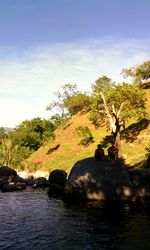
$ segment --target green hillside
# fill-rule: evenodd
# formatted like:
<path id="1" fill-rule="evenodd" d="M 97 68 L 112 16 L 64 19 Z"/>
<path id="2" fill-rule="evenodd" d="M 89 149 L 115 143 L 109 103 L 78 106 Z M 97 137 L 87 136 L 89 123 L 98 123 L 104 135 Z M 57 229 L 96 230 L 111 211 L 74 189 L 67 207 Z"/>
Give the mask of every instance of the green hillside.
<path id="1" fill-rule="evenodd" d="M 107 149 L 110 144 L 110 133 L 105 126 L 97 129 L 94 128 L 89 119 L 89 113 L 79 113 L 70 119 L 68 123 L 63 126 L 58 128 L 55 132 L 56 136 L 55 141 L 47 143 L 46 145 L 41 147 L 38 151 L 34 152 L 27 161 L 25 161 L 22 165 L 26 168 L 37 170 L 48 170 L 50 171 L 54 169 L 65 169 L 68 173 L 75 162 L 84 158 L 92 157 L 96 148 L 98 143 L 102 144 L 106 154 L 107 154 Z M 132 134 L 133 140 L 126 141 L 124 138 L 122 141 L 123 155 L 125 159 L 126 164 L 130 167 L 135 165 L 144 160 L 146 151 L 145 152 L 145 148 L 150 142 L 150 124 L 147 123 L 138 125 L 136 121 L 132 120 L 128 125 L 128 126 L 134 123 L 134 133 Z M 88 146 L 79 145 L 80 139 L 75 129 L 79 126 L 88 126 L 91 132 L 95 141 Z M 150 118 L 150 89 L 146 90 L 147 101 L 147 105 L 148 121 Z M 49 154 L 48 155 L 48 150 L 58 146 L 58 148 Z"/>

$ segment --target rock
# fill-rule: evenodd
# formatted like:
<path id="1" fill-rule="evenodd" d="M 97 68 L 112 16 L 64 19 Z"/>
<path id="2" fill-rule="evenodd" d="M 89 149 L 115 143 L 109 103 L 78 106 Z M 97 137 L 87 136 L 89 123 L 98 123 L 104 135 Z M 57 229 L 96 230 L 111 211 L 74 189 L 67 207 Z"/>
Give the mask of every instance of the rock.
<path id="1" fill-rule="evenodd" d="M 67 174 L 64 170 L 60 170 L 56 169 L 57 170 L 52 171 L 49 176 L 49 181 L 50 185 L 53 184 L 58 184 L 63 187 L 64 185 L 65 187 L 66 182 Z"/>
<path id="2" fill-rule="evenodd" d="M 134 192 L 136 199 L 141 198 L 143 198 L 150 197 L 150 168 L 137 168 L 129 170 L 129 175 L 130 179 L 133 184 L 134 190 Z"/>
<path id="3" fill-rule="evenodd" d="M 132 197 L 133 193 L 133 189 L 132 184 L 129 177 L 128 170 L 124 165 L 122 161 L 118 160 L 108 159 L 106 156 L 103 160 L 97 161 L 93 158 L 89 158 L 76 162 L 71 171 L 66 184 L 65 193 L 65 199 L 73 201 L 78 200 L 76 201 L 91 200 L 97 200 L 102 201 L 100 200 L 119 199 L 124 200 Z"/>
<path id="4" fill-rule="evenodd" d="M 64 170 L 60 170 L 56 169 L 57 170 L 52 171 L 49 176 L 49 190 L 48 195 L 51 197 L 58 198 L 62 198 L 64 195 L 64 191 L 66 182 L 67 174 Z"/>
<path id="5" fill-rule="evenodd" d="M 33 188 L 44 188 L 49 186 L 49 181 L 44 177 L 40 177 L 36 179 L 35 180 L 33 186 Z"/>
<path id="6" fill-rule="evenodd" d="M 18 183 L 14 184 L 16 183 L 12 183 L 8 184 L 10 183 L 5 183 L 2 187 L 2 189 L 1 187 L 2 192 L 6 192 L 19 191 L 26 189 L 26 184 L 24 183 Z"/>
<path id="7" fill-rule="evenodd" d="M 55 183 L 51 184 L 48 192 L 49 197 L 58 198 L 62 198 L 64 195 L 64 187 L 60 186 L 62 185 L 57 184 L 53 184 Z"/>
<path id="8" fill-rule="evenodd" d="M 33 186 L 35 183 L 35 178 L 34 180 L 33 176 L 29 176 L 29 177 L 25 179 L 21 177 L 18 175 L 14 178 L 14 182 L 17 183 L 17 182 L 24 183 L 29 186 Z"/>
<path id="9" fill-rule="evenodd" d="M 1 166 L 0 169 L 0 178 L 3 177 L 1 178 L 5 177 L 14 176 L 14 178 L 17 174 L 17 172 L 13 169 L 9 168 L 11 167 L 5 166 Z"/>

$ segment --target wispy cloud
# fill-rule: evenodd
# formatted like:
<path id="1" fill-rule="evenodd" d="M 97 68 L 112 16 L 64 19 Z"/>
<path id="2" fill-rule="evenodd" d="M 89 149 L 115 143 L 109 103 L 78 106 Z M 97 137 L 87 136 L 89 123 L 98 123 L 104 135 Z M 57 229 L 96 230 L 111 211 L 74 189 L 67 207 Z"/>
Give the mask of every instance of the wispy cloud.
<path id="1" fill-rule="evenodd" d="M 52 44 L 24 50 L 18 50 L 11 48 L 0 48 L 0 103 L 1 107 L 0 114 L 1 119 L 0 126 L 14 126 L 21 122 L 22 120 L 40 116 L 48 118 L 50 114 L 44 110 L 46 105 L 54 99 L 53 93 L 59 89 L 62 84 L 69 83 L 77 83 L 79 89 L 87 91 L 91 90 L 91 83 L 94 83 L 97 78 L 102 75 L 106 75 L 118 82 L 122 81 L 123 79 L 120 73 L 123 69 L 150 59 L 150 39 L 140 40 L 133 39 L 131 40 L 118 40 L 111 38 L 97 40 L 83 41 L 67 44 Z"/>

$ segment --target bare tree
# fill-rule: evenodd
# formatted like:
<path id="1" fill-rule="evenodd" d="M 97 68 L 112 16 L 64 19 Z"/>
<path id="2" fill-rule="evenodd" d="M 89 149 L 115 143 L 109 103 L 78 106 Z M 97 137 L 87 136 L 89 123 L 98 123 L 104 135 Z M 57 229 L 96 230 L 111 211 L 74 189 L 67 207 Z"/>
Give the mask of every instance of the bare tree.
<path id="1" fill-rule="evenodd" d="M 114 105 L 112 105 L 112 111 L 110 111 L 105 99 L 105 98 L 102 92 L 100 92 L 101 97 L 102 97 L 104 109 L 105 109 L 105 113 L 108 118 L 110 126 L 110 130 L 113 135 L 114 144 L 118 150 L 118 158 L 121 159 L 123 158 L 121 142 L 120 135 L 120 130 L 121 126 L 124 126 L 124 122 L 122 121 L 120 121 L 119 116 L 123 107 L 124 103 L 125 102 L 122 102 L 118 111 L 117 112 Z"/>

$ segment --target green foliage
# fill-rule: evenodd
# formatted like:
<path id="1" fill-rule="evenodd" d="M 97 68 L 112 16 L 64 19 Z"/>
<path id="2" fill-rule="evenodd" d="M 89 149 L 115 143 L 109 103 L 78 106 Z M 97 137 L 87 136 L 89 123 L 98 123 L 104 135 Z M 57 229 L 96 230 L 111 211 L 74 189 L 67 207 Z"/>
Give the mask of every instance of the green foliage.
<path id="1" fill-rule="evenodd" d="M 92 85 L 92 90 L 94 95 L 99 95 L 99 92 L 104 91 L 111 89 L 112 89 L 115 84 L 116 83 L 112 82 L 112 80 L 106 76 L 101 76 L 103 77 L 99 77 L 95 82 L 96 83 Z"/>
<path id="2" fill-rule="evenodd" d="M 93 142 L 93 138 L 92 134 L 90 130 L 87 126 L 85 127 L 80 126 L 76 128 L 77 133 L 78 135 L 81 139 L 80 144 L 86 146 L 87 146 Z"/>
<path id="3" fill-rule="evenodd" d="M 133 83 L 138 84 L 142 84 L 142 81 L 145 80 L 149 79 L 150 77 L 150 59 L 149 61 L 145 61 L 143 64 L 137 65 L 134 66 L 128 69 L 123 69 L 122 72 L 123 76 L 126 77 L 131 77 L 133 79 Z"/>
<path id="4" fill-rule="evenodd" d="M 16 129 L 17 130 L 13 131 L 6 136 L 9 138 L 5 138 L 1 143 L 0 148 L 0 163 L 3 165 L 8 165 L 14 167 L 15 167 L 20 164 L 20 162 L 29 157 L 31 153 L 35 151 L 41 146 L 49 139 L 53 140 L 55 137 L 54 131 L 55 127 L 52 121 L 39 118 L 33 118 L 35 119 L 23 121 Z"/>
<path id="5" fill-rule="evenodd" d="M 61 87 L 61 91 L 56 92 L 54 93 L 57 99 L 57 100 L 52 102 L 48 105 L 46 109 L 51 111 L 56 108 L 56 110 L 59 112 L 57 113 L 61 113 L 62 118 L 66 112 L 67 114 L 66 105 L 65 107 L 65 102 L 71 97 L 79 93 L 77 89 L 77 85 L 76 84 L 72 84 L 68 83 L 69 84 L 66 84 L 62 86 Z"/>
<path id="6" fill-rule="evenodd" d="M 84 110 L 87 111 L 90 109 L 90 106 L 92 102 L 91 97 L 84 93 L 80 93 L 75 95 L 74 95 L 68 98 L 64 103 L 64 105 L 68 110 L 71 115 L 73 115 L 80 111 Z"/>
<path id="7" fill-rule="evenodd" d="M 47 110 L 52 110 L 55 108 L 61 113 L 60 117 L 63 117 L 68 114 L 69 116 L 73 115 L 82 110 L 87 110 L 90 108 L 91 100 L 90 96 L 85 93 L 79 92 L 77 89 L 77 85 L 75 84 L 68 84 L 70 83 L 66 84 L 61 87 L 61 91 L 59 91 L 56 93 L 55 94 L 57 98 L 57 101 L 51 103 L 47 106 Z"/>
<path id="8" fill-rule="evenodd" d="M 49 120 L 43 120 L 40 118 L 33 118 L 35 119 L 23 121 L 17 128 L 15 131 L 10 134 L 10 137 L 12 144 L 18 146 L 19 148 L 21 147 L 25 147 L 30 149 L 30 151 L 34 151 L 38 149 L 41 145 L 43 145 L 45 141 L 51 138 L 52 140 L 54 137 L 54 127 L 53 123 Z"/>
<path id="9" fill-rule="evenodd" d="M 0 146 L 0 164 L 2 165 L 6 165 L 14 167 L 16 167 L 23 159 L 28 158 L 31 153 L 30 149 L 27 147 L 23 147 L 13 146 L 10 140 L 9 139 L 5 139 Z"/>
<path id="10" fill-rule="evenodd" d="M 55 129 L 61 125 L 65 125 L 69 119 L 71 117 L 67 114 L 64 114 L 62 117 L 60 114 L 56 113 L 55 115 L 51 116 L 50 120 L 52 121 Z"/>
<path id="11" fill-rule="evenodd" d="M 110 89 L 105 91 L 104 93 L 107 104 L 110 110 L 112 110 L 112 105 L 114 105 L 117 112 L 119 110 L 121 103 L 124 103 L 123 106 L 120 117 L 121 120 L 127 120 L 133 117 L 139 119 L 143 118 L 146 116 L 145 109 L 145 92 L 141 90 L 138 86 L 132 85 L 126 84 L 128 83 L 124 83 L 120 85 L 116 85 L 115 88 Z M 99 121 L 103 126 L 105 123 L 105 115 L 103 103 L 101 96 L 100 97 L 100 94 L 96 96 L 92 105 L 92 112 L 99 117 Z M 92 121 L 94 122 L 94 118 Z"/>
<path id="12" fill-rule="evenodd" d="M 0 127 L 0 138 L 5 139 L 7 136 L 5 129 L 2 127 Z"/>

